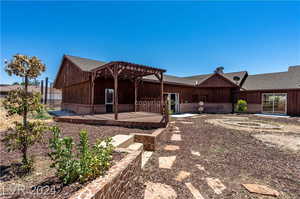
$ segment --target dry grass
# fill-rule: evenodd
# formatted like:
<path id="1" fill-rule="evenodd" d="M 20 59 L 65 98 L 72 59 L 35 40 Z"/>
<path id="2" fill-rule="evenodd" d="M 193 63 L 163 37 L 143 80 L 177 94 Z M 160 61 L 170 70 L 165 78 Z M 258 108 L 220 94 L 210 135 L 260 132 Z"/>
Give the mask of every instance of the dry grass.
<path id="1" fill-rule="evenodd" d="M 9 117 L 6 116 L 7 112 L 6 111 L 3 107 L 2 102 L 2 100 L 0 100 L 0 131 L 4 131 L 11 127 L 13 127 L 13 122 L 18 121 L 22 120 L 21 119 L 21 117 L 17 115 L 16 115 Z"/>

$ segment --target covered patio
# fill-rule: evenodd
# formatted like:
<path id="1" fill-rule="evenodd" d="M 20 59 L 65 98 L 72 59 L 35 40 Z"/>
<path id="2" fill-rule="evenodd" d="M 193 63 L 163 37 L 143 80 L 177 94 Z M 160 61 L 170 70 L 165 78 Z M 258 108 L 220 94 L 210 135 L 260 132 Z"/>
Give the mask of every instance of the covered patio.
<path id="1" fill-rule="evenodd" d="M 91 87 L 90 103 L 92 107 L 92 113 L 97 113 L 95 107 L 97 107 L 96 99 L 95 94 L 95 87 L 98 83 L 98 85 L 104 84 L 107 80 L 112 78 L 113 82 L 113 87 L 111 96 L 111 100 L 107 95 L 106 89 L 105 92 L 105 106 L 108 106 L 107 99 L 109 99 L 112 106 L 113 112 L 113 118 L 111 118 L 112 114 L 105 114 L 100 118 L 107 117 L 110 119 L 119 120 L 119 95 L 120 97 L 119 82 L 124 81 L 131 82 L 128 84 L 123 84 L 123 92 L 127 92 L 133 84 L 134 89 L 133 93 L 134 97 L 133 107 L 133 111 L 137 113 L 138 101 L 137 97 L 138 95 L 138 88 L 144 76 L 154 75 L 158 79 L 160 83 L 160 103 L 159 101 L 160 109 L 160 113 L 164 116 L 164 110 L 163 87 L 163 74 L 165 70 L 142 65 L 125 62 L 117 61 L 115 62 L 110 62 L 98 67 L 91 70 L 90 89 Z M 132 118 L 137 119 L 142 114 L 130 114 L 132 113 L 124 114 L 120 118 L 128 120 L 128 116 L 136 116 Z M 100 79 L 101 81 L 95 81 Z"/>

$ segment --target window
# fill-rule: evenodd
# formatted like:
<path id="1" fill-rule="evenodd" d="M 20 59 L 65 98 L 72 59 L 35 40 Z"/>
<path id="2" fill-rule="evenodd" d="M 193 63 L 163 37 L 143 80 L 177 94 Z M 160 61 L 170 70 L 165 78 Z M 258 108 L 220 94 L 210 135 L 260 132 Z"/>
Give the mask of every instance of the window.
<path id="1" fill-rule="evenodd" d="M 287 98 L 287 94 L 285 93 L 263 93 L 262 96 L 262 112 L 266 113 L 285 114 L 286 114 Z"/>

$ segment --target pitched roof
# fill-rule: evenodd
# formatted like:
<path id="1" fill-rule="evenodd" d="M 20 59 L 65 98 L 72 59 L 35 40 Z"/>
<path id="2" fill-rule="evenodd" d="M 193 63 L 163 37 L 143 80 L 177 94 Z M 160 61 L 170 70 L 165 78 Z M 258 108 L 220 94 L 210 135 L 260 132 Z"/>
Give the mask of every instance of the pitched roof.
<path id="1" fill-rule="evenodd" d="M 165 83 L 180 84 L 192 86 L 195 86 L 200 84 L 206 80 L 213 75 L 215 74 L 213 73 L 211 74 L 200 75 L 185 77 L 179 77 L 171 75 L 165 75 L 164 73 L 164 81 Z M 219 74 L 221 75 L 235 84 L 236 84 L 236 81 L 233 80 L 233 77 L 236 76 L 240 77 L 240 79 L 238 82 L 238 86 L 242 80 L 247 73 L 246 71 L 242 71 L 240 72 L 229 73 Z M 145 80 L 154 81 L 158 81 L 156 77 L 151 75 L 152 76 L 148 76 L 144 77 Z"/>
<path id="2" fill-rule="evenodd" d="M 224 73 L 220 74 L 232 82 L 236 84 L 236 83 L 240 84 L 244 77 L 247 73 L 247 71 L 242 71 L 238 72 Z M 184 77 L 184 79 L 196 81 L 198 81 L 198 84 L 200 84 L 207 79 L 212 75 L 214 74 L 205 74 L 203 75 L 198 75 L 194 76 Z M 234 81 L 234 79 L 232 79 L 236 76 L 240 78 L 240 80 L 238 81 Z"/>
<path id="3" fill-rule="evenodd" d="M 84 58 L 79 57 L 75 56 L 65 55 L 65 57 L 75 64 L 77 66 L 83 71 L 91 71 L 91 70 L 103 65 L 107 64 L 107 62 L 100 61 Z"/>
<path id="4" fill-rule="evenodd" d="M 248 75 L 247 79 L 243 85 L 243 89 L 248 90 L 262 90 L 283 89 L 300 89 L 300 66 L 291 66 L 293 67 L 289 67 L 289 71 L 285 72 L 270 73 L 253 75 Z"/>

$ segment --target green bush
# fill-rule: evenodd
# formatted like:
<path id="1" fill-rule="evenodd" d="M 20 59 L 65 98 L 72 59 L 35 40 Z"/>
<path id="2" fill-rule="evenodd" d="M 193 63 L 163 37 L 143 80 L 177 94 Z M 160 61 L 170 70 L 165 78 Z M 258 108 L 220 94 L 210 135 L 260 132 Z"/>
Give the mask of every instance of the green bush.
<path id="1" fill-rule="evenodd" d="M 236 107 L 236 111 L 239 112 L 246 112 L 247 110 L 247 102 L 244 100 L 238 100 Z"/>
<path id="2" fill-rule="evenodd" d="M 34 119 L 45 120 L 51 119 L 53 117 L 47 112 L 47 108 L 46 107 L 42 107 L 44 108 L 41 108 L 41 110 L 37 111 L 36 112 L 32 114 L 32 118 Z"/>
<path id="3" fill-rule="evenodd" d="M 80 142 L 77 146 L 77 153 L 73 151 L 74 143 L 72 137 L 61 137 L 60 129 L 57 127 L 52 127 L 53 136 L 50 140 L 50 147 L 51 151 L 49 155 L 53 162 L 51 165 L 51 167 L 56 169 L 57 176 L 61 179 L 64 184 L 69 184 L 78 181 L 82 183 L 88 180 L 94 179 L 99 176 L 104 174 L 109 167 L 112 159 L 112 153 L 114 148 L 112 144 L 112 139 L 107 137 L 104 141 L 102 140 L 97 140 L 96 144 L 90 148 L 88 140 L 88 132 L 84 130 L 80 131 Z"/>

